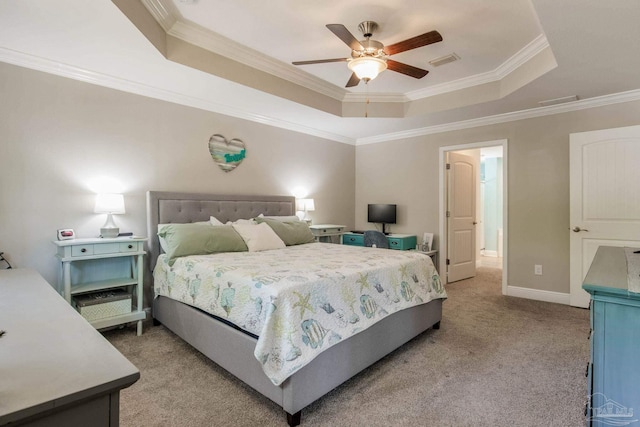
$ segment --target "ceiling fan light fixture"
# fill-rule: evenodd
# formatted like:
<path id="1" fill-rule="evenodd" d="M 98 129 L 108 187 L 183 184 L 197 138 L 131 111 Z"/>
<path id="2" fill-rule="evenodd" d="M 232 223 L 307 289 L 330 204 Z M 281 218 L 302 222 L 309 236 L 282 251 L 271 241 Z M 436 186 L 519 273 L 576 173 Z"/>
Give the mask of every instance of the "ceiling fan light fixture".
<path id="1" fill-rule="evenodd" d="M 348 68 L 357 75 L 359 79 L 367 81 L 375 79 L 378 75 L 378 74 L 387 69 L 387 62 L 377 57 L 365 57 L 352 58 L 348 63 Z"/>

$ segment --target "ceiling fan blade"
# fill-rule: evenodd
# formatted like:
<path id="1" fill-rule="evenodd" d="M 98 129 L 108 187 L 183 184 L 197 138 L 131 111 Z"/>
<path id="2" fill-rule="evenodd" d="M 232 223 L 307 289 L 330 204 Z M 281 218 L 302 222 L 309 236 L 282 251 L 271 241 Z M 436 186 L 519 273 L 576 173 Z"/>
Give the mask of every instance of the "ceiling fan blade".
<path id="1" fill-rule="evenodd" d="M 353 87 L 358 85 L 360 81 L 360 80 L 354 72 L 351 76 L 345 87 Z"/>
<path id="2" fill-rule="evenodd" d="M 388 69 L 396 72 L 400 73 L 419 79 L 427 75 L 429 71 L 422 69 L 407 64 L 401 63 L 387 58 L 387 65 Z"/>
<path id="3" fill-rule="evenodd" d="M 443 39 L 441 35 L 436 31 L 431 31 L 424 34 L 399 42 L 385 47 L 384 50 L 387 55 L 393 55 L 402 52 L 420 47 L 442 41 Z"/>
<path id="4" fill-rule="evenodd" d="M 347 58 L 337 58 L 333 59 L 327 59 L 317 60 L 301 61 L 297 61 L 291 63 L 294 65 L 300 65 L 317 64 L 322 63 L 339 62 L 343 62 L 347 61 Z"/>
<path id="5" fill-rule="evenodd" d="M 348 30 L 344 25 L 340 24 L 327 24 L 326 27 L 331 31 L 346 44 L 353 50 L 363 50 L 364 48 L 360 43 Z"/>

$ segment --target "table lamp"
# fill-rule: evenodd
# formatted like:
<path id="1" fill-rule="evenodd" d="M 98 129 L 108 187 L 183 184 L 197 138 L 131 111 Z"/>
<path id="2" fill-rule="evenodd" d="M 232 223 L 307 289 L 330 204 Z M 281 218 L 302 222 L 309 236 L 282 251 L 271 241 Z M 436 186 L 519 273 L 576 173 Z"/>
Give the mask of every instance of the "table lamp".
<path id="1" fill-rule="evenodd" d="M 107 193 L 97 194 L 94 212 L 97 213 L 107 213 L 107 219 L 100 231 L 101 238 L 114 238 L 119 236 L 119 228 L 115 225 L 112 214 L 125 214 L 125 208 L 123 194 Z"/>
<path id="2" fill-rule="evenodd" d="M 298 212 L 297 216 L 303 221 L 310 222 L 312 219 L 308 216 L 308 212 L 315 210 L 314 199 L 296 199 L 296 209 Z"/>

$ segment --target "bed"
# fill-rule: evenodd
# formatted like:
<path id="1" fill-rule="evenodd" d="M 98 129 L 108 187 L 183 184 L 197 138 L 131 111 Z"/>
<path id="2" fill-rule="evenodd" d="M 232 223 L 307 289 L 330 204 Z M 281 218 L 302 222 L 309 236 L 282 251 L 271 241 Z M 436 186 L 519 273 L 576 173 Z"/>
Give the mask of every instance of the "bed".
<path id="1" fill-rule="evenodd" d="M 282 407 L 286 413 L 288 425 L 292 426 L 300 424 L 302 409 L 367 367 L 429 328 L 439 329 L 442 312 L 442 298 L 435 298 L 428 302 L 394 312 L 351 336 L 333 343 L 303 366 L 297 367 L 283 379 L 277 381 L 265 374 L 264 364 L 259 361 L 254 353 L 258 345 L 260 337 L 226 321 L 223 316 L 214 316 L 191 304 L 163 295 L 156 295 L 153 301 L 153 322 L 162 324 L 216 363 L 256 390 Z M 223 222 L 256 217 L 261 214 L 268 216 L 286 216 L 295 214 L 295 201 L 294 197 L 216 195 L 149 191 L 147 195 L 147 204 L 150 268 L 154 269 L 161 252 L 157 236 L 158 224 L 183 223 L 207 221 L 212 215 Z M 311 243 L 291 250 L 302 252 L 326 251 L 327 244 Z M 430 257 L 423 256 L 425 262 L 431 265 Z M 365 303 L 362 313 L 367 315 Z M 373 249 L 379 253 L 384 249 Z M 397 255 L 389 251 L 388 256 Z M 422 257 L 419 253 L 412 257 Z M 383 282 L 378 286 L 388 286 Z"/>

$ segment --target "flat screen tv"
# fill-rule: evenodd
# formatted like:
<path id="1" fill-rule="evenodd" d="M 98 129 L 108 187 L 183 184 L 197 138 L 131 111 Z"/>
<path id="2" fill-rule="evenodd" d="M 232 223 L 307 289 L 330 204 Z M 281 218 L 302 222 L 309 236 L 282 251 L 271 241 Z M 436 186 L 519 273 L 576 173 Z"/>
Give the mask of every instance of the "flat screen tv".
<path id="1" fill-rule="evenodd" d="M 382 231 L 384 234 L 388 234 L 385 230 L 385 224 L 396 224 L 396 204 L 368 204 L 368 223 L 378 223 L 382 224 Z"/>

